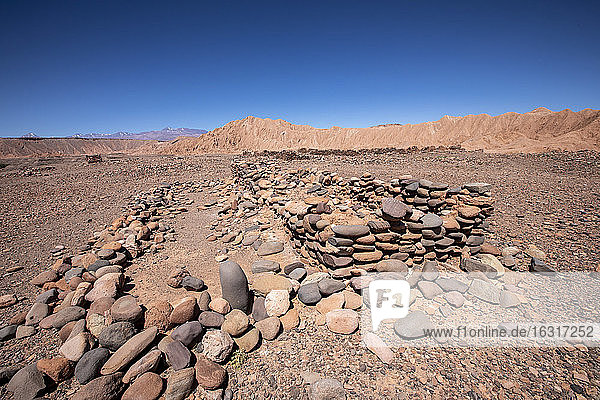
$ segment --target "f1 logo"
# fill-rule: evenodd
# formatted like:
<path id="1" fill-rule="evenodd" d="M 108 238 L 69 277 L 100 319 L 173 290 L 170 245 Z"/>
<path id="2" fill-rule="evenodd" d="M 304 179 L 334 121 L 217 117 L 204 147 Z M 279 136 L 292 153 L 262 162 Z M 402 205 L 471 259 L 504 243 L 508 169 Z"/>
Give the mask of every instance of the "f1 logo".
<path id="1" fill-rule="evenodd" d="M 410 301 L 410 284 L 404 280 L 374 280 L 369 285 L 369 294 L 371 309 L 371 315 L 373 331 L 377 331 L 381 322 L 388 319 L 400 319 L 405 317 L 408 313 Z"/>

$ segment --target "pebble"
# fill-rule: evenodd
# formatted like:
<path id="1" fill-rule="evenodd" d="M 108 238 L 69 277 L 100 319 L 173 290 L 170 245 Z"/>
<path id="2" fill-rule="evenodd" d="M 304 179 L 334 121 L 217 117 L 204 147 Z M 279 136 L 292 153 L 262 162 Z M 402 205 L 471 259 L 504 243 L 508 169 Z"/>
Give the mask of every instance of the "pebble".
<path id="1" fill-rule="evenodd" d="M 205 389 L 215 390 L 224 384 L 227 377 L 227 373 L 225 369 L 205 356 L 200 354 L 197 358 L 197 361 L 194 368 L 196 373 L 196 378 L 198 385 Z"/>
<path id="2" fill-rule="evenodd" d="M 167 344 L 165 348 L 165 353 L 167 361 L 175 371 L 180 370 L 189 367 L 191 363 L 191 354 L 187 347 L 177 340 L 173 340 L 173 341 Z"/>
<path id="3" fill-rule="evenodd" d="M 128 364 L 140 354 L 143 350 L 147 348 L 149 344 L 153 342 L 158 332 L 156 327 L 151 327 L 136 335 L 130 339 L 113 354 L 102 368 L 100 372 L 104 375 L 111 374 L 120 370 Z"/>
<path id="4" fill-rule="evenodd" d="M 331 311 L 326 314 L 326 323 L 329 330 L 335 333 L 344 334 L 350 334 L 357 330 L 359 325 L 359 316 L 357 312 L 353 310 L 345 309 L 335 310 Z"/>
<path id="5" fill-rule="evenodd" d="M 233 349 L 234 342 L 229 334 L 221 330 L 212 330 L 207 332 L 202 339 L 203 354 L 211 360 L 219 363 L 224 362 L 231 353 Z"/>
<path id="6" fill-rule="evenodd" d="M 278 317 L 285 314 L 288 310 L 290 306 L 289 294 L 287 290 L 273 290 L 265 297 L 265 301 L 264 303 L 266 312 L 268 316 L 276 316 Z"/>
<path id="7" fill-rule="evenodd" d="M 346 400 L 346 395 L 345 390 L 341 382 L 337 380 L 333 379 L 322 379 L 316 381 L 309 386 L 308 391 L 308 396 L 309 400 Z"/>
<path id="8" fill-rule="evenodd" d="M 194 383 L 195 369 L 191 367 L 172 372 L 167 379 L 167 386 L 163 396 L 165 400 L 183 400 L 191 393 Z"/>
<path id="9" fill-rule="evenodd" d="M 126 295 L 116 300 L 110 309 L 111 316 L 114 321 L 118 321 L 135 322 L 141 318 L 143 314 L 142 308 L 137 304 L 137 300 L 131 295 Z"/>
<path id="10" fill-rule="evenodd" d="M 162 378 L 158 374 L 151 372 L 147 372 L 137 378 L 123 394 L 120 400 L 154 400 L 158 399 L 163 389 L 164 383 Z"/>
<path id="11" fill-rule="evenodd" d="M 211 328 L 220 328 L 223 323 L 225 318 L 222 314 L 211 311 L 205 311 L 200 314 L 198 320 L 204 327 Z"/>
<path id="12" fill-rule="evenodd" d="M 189 321 L 175 328 L 171 334 L 172 338 L 179 341 L 184 345 L 188 347 L 198 341 L 204 331 L 202 324 L 198 321 Z"/>
<path id="13" fill-rule="evenodd" d="M 85 353 L 76 364 L 75 371 L 75 376 L 79 383 L 83 385 L 100 375 L 100 370 L 110 356 L 109 350 L 105 348 L 96 348 Z"/>
<path id="14" fill-rule="evenodd" d="M 321 300 L 322 296 L 319 289 L 318 283 L 309 283 L 307 284 L 303 284 L 298 290 L 297 294 L 298 300 L 307 305 L 315 305 Z"/>
<path id="15" fill-rule="evenodd" d="M 251 270 L 253 274 L 267 272 L 272 272 L 276 273 L 280 271 L 280 264 L 274 261 L 262 259 L 254 262 L 251 267 Z"/>
<path id="16" fill-rule="evenodd" d="M 242 335 L 238 337 L 234 338 L 234 340 L 237 345 L 242 351 L 249 352 L 255 349 L 258 344 L 260 340 L 260 331 L 254 327 L 251 327 L 247 332 Z"/>
<path id="17" fill-rule="evenodd" d="M 122 391 L 122 373 L 115 373 L 106 376 L 102 376 L 94 379 L 82 387 L 72 398 L 74 400 L 117 400 Z"/>

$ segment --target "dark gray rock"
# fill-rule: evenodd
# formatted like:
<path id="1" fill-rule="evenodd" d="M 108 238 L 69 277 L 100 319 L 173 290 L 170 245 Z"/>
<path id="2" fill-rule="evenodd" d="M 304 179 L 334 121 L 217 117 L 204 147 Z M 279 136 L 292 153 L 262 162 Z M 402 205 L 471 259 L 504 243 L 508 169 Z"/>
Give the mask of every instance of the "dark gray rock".
<path id="1" fill-rule="evenodd" d="M 4 341 L 9 340 L 15 337 L 17 328 L 17 325 L 9 325 L 0 329 L 0 341 Z"/>
<path id="2" fill-rule="evenodd" d="M 283 268 L 285 274 L 288 275 L 296 269 L 299 268 L 304 268 L 304 263 L 303 263 L 299 261 L 295 261 L 285 266 L 284 269 Z"/>
<path id="3" fill-rule="evenodd" d="M 42 293 L 36 297 L 35 302 L 38 303 L 49 304 L 55 302 L 58 298 L 58 290 L 54 288 L 52 288 Z"/>
<path id="4" fill-rule="evenodd" d="M 307 305 L 313 305 L 317 303 L 321 300 L 322 296 L 319 289 L 318 283 L 310 283 L 300 286 L 297 294 L 298 300 Z"/>
<path id="5" fill-rule="evenodd" d="M 84 268 L 80 267 L 75 267 L 70 269 L 64 274 L 64 278 L 67 283 L 69 283 L 72 278 L 76 277 L 82 277 L 84 270 L 85 272 Z"/>
<path id="6" fill-rule="evenodd" d="M 253 304 L 252 315 L 255 321 L 260 321 L 264 319 L 268 318 L 268 315 L 265 308 L 265 298 L 263 297 L 256 297 Z"/>
<path id="7" fill-rule="evenodd" d="M 176 328 L 171 334 L 172 338 L 179 341 L 186 346 L 190 346 L 198 341 L 204 330 L 203 325 L 198 321 L 191 321 L 183 324 Z"/>
<path id="8" fill-rule="evenodd" d="M 168 363 L 172 366 L 174 370 L 180 370 L 189 367 L 191 363 L 191 354 L 187 347 L 177 340 L 175 340 L 165 346 L 165 352 Z"/>
<path id="9" fill-rule="evenodd" d="M 190 275 L 184 276 L 181 282 L 181 286 L 187 290 L 194 291 L 201 291 L 204 287 L 204 281 L 201 279 L 194 277 Z"/>
<path id="10" fill-rule="evenodd" d="M 244 272 L 236 262 L 232 261 L 226 261 L 221 264 L 219 268 L 222 297 L 229 302 L 232 308 L 239 309 L 245 312 L 248 312 L 249 302 L 249 291 L 247 278 Z"/>
<path id="11" fill-rule="evenodd" d="M 216 312 L 210 311 L 205 311 L 200 314 L 198 320 L 204 327 L 211 328 L 220 328 L 223 323 L 225 317 L 221 314 Z"/>
<path id="12" fill-rule="evenodd" d="M 106 266 L 111 265 L 111 264 L 109 261 L 105 260 L 98 260 L 96 261 L 88 267 L 88 271 L 92 272 L 96 272 L 99 269 Z"/>
<path id="13" fill-rule="evenodd" d="M 75 376 L 79 383 L 83 385 L 89 382 L 100 375 L 100 371 L 102 367 L 109 358 L 111 353 L 108 349 L 100 347 L 86 352 L 77 363 L 75 369 Z"/>
<path id="14" fill-rule="evenodd" d="M 100 346 L 110 349 L 112 351 L 116 351 L 120 347 L 128 340 L 136 334 L 136 329 L 132 323 L 123 321 L 125 322 L 116 322 L 103 329 L 98 337 L 98 339 Z"/>
<path id="15" fill-rule="evenodd" d="M 16 400 L 32 400 L 36 398 L 40 392 L 42 392 L 46 387 L 45 381 L 42 373 L 37 368 L 35 364 L 31 364 L 21 369 L 12 377 L 7 385 L 8 390 L 13 393 L 13 398 Z"/>

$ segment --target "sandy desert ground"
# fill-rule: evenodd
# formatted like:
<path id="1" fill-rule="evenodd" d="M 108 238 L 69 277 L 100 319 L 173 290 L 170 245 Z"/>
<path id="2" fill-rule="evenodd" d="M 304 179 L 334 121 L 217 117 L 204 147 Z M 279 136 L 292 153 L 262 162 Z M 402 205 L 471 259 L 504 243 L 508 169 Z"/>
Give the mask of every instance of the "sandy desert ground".
<path id="1" fill-rule="evenodd" d="M 360 346 L 358 335 L 339 336 L 316 323 L 316 311 L 302 309 L 300 327 L 287 332 L 248 355 L 242 365 L 227 364 L 229 387 L 236 399 L 261 398 L 307 399 L 306 385 L 318 376 L 337 379 L 343 383 L 348 399 L 396 398 L 481 399 L 496 398 L 600 398 L 600 363 L 598 350 L 572 348 L 515 350 L 505 349 L 407 349 L 398 352 L 391 365 L 385 365 L 372 353 Z M 548 264 L 559 270 L 597 270 L 600 266 L 600 155 L 592 151 L 502 155 L 456 150 L 377 155 L 366 151 L 359 156 L 311 155 L 307 159 L 285 160 L 286 167 L 325 169 L 349 178 L 368 172 L 383 180 L 406 174 L 454 185 L 478 181 L 490 183 L 497 202 L 491 221 L 493 233 L 487 239 L 500 247 L 534 245 L 548 254 Z M 165 156 L 139 156 L 111 155 L 101 163 L 88 165 L 82 157 L 66 157 L 5 160 L 0 171 L 0 252 L 0 294 L 13 293 L 20 299 L 16 305 L 0 310 L 0 325 L 4 326 L 14 314 L 27 310 L 40 290 L 28 282 L 52 264 L 51 250 L 58 245 L 74 251 L 94 233 L 110 223 L 136 194 L 162 183 L 184 182 L 231 177 L 231 155 Z M 128 271 L 132 276 L 132 293 L 144 301 L 180 297 L 185 290 L 168 287 L 164 281 L 173 268 L 185 265 L 192 274 L 204 280 L 213 296 L 219 296 L 218 264 L 214 257 L 223 251 L 225 244 L 205 240 L 210 233 L 209 226 L 217 217 L 216 210 L 201 206 L 217 198 L 207 191 L 185 193 L 194 203 L 187 212 L 168 221 L 176 232 L 174 241 L 165 243 L 162 251 L 138 257 Z M 0 342 L 0 364 L 4 367 L 26 364 L 55 354 L 60 343 L 57 332 L 39 330 L 33 337 Z M 256 256 L 248 249 L 229 253 L 230 258 L 236 261 L 248 272 Z M 61 384 L 45 398 L 68 398 L 78 386 L 69 380 Z M 517 267 L 527 269 L 527 259 L 519 258 Z M 10 399 L 6 388 L 1 386 L 0 397 Z"/>

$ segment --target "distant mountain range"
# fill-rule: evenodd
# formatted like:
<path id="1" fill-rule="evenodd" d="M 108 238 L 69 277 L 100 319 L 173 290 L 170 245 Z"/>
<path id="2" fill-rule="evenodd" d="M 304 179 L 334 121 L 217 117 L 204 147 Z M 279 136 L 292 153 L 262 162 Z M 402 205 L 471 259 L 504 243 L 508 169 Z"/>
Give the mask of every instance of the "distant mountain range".
<path id="1" fill-rule="evenodd" d="M 81 134 L 76 134 L 69 137 L 73 138 L 100 139 L 126 139 L 147 140 L 170 141 L 182 136 L 193 137 L 198 137 L 208 132 L 206 130 L 187 128 L 175 128 L 167 127 L 161 130 L 148 131 L 136 133 L 126 132 L 119 132 L 108 134 L 97 133 Z"/>

